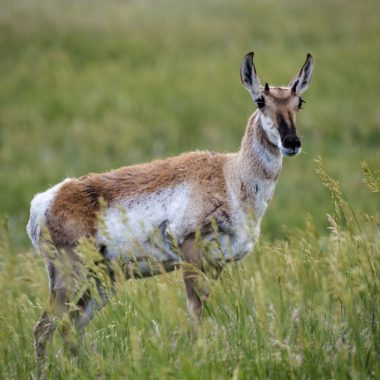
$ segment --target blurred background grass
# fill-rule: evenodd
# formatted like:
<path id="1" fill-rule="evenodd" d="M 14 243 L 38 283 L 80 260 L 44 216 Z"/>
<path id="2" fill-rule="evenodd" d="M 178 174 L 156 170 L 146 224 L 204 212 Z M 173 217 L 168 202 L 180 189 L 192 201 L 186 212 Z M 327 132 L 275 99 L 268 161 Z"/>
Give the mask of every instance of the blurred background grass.
<path id="1" fill-rule="evenodd" d="M 378 20 L 380 3 L 374 0 L 354 1 L 333 0 L 311 1 L 238 0 L 234 1 L 199 0 L 117 1 L 14 1 L 0 2 L 0 213 L 8 215 L 11 243 L 18 250 L 29 245 L 25 230 L 31 197 L 66 177 L 101 171 L 196 149 L 208 149 L 218 151 L 237 151 L 247 120 L 254 107 L 239 78 L 240 61 L 247 51 L 254 49 L 256 66 L 261 80 L 274 84 L 287 84 L 303 63 L 307 51 L 315 57 L 315 71 L 312 85 L 305 97 L 307 104 L 298 117 L 298 131 L 302 138 L 303 154 L 295 159 L 285 159 L 283 172 L 272 204 L 264 221 L 263 232 L 267 238 L 283 237 L 283 225 L 301 227 L 308 212 L 312 215 L 319 229 L 324 230 L 326 223 L 325 213 L 330 210 L 329 195 L 317 179 L 313 158 L 322 155 L 329 171 L 340 183 L 351 203 L 368 211 L 377 210 L 379 205 L 360 190 L 360 161 L 366 159 L 373 167 L 380 163 L 380 110 L 378 106 L 380 82 L 380 24 Z"/>
<path id="2" fill-rule="evenodd" d="M 345 1 L 204 0 L 66 1 L 0 0 L 0 219 L 9 218 L 0 229 L 0 379 L 30 379 L 35 372 L 31 330 L 47 299 L 47 281 L 41 257 L 35 254 L 25 233 L 31 197 L 67 176 L 79 176 L 195 149 L 237 151 L 253 104 L 240 83 L 239 68 L 242 57 L 249 49 L 256 52 L 255 62 L 261 81 L 286 85 L 301 66 L 308 51 L 315 57 L 315 73 L 310 90 L 304 95 L 307 103 L 298 117 L 298 130 L 304 144 L 301 157 L 286 159 L 276 192 L 264 221 L 263 234 L 255 253 L 238 265 L 228 265 L 210 298 L 198 337 L 192 336 L 186 321 L 185 298 L 180 273 L 127 283 L 90 325 L 77 361 L 64 352 L 60 338 L 54 340 L 50 356 L 50 378 L 179 379 L 262 378 L 380 378 L 379 314 L 380 274 L 379 216 L 370 219 L 364 213 L 379 214 L 379 197 L 362 184 L 361 160 L 367 160 L 372 169 L 380 169 L 380 111 L 378 107 L 380 82 L 380 4 L 379 0 Z M 339 218 L 327 220 L 326 213 L 335 214 L 331 194 L 318 177 L 314 159 L 322 155 L 329 174 L 337 180 L 350 204 L 336 214 L 347 215 L 347 223 L 339 223 Z"/>

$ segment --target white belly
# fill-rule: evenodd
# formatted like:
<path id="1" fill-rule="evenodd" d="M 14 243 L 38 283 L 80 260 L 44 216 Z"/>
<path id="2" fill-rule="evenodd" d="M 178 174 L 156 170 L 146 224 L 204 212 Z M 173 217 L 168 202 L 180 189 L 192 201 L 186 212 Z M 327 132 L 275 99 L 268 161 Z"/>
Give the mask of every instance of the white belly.
<path id="1" fill-rule="evenodd" d="M 163 264 L 177 263 L 182 260 L 180 252 L 172 249 L 165 240 L 162 227 L 171 235 L 179 246 L 188 234 L 195 231 L 198 226 L 194 211 L 190 205 L 190 187 L 185 183 L 172 188 L 167 188 L 146 196 L 140 196 L 123 200 L 104 211 L 95 237 L 98 244 L 106 246 L 106 256 L 111 259 L 121 258 L 125 263 L 138 262 L 143 273 L 146 267 L 149 274 L 149 260 Z M 205 237 L 206 243 L 209 239 L 210 249 L 206 249 L 210 259 L 227 262 L 239 260 L 252 251 L 255 243 L 258 239 L 260 227 L 260 221 L 245 214 L 235 196 L 230 192 L 231 214 L 231 231 L 225 231 L 218 236 L 212 235 Z"/>
<path id="2" fill-rule="evenodd" d="M 107 257 L 112 258 L 122 258 L 125 262 L 132 261 L 143 261 L 149 257 L 158 262 L 163 262 L 179 260 L 179 256 L 169 250 L 165 249 L 160 232 L 160 228 L 165 222 L 167 228 L 176 240 L 181 243 L 186 232 L 186 217 L 189 199 L 189 187 L 185 184 L 171 188 L 167 188 L 146 196 L 140 196 L 123 200 L 105 211 L 99 225 L 96 237 L 97 243 L 106 247 Z"/>

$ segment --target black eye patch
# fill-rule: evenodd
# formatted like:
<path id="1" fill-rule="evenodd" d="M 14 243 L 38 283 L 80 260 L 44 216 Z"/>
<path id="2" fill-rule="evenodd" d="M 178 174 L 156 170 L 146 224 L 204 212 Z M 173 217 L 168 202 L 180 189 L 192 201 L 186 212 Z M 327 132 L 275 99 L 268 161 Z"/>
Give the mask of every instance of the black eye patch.
<path id="1" fill-rule="evenodd" d="M 256 99 L 255 98 L 255 102 L 258 108 L 260 109 L 264 107 L 265 105 L 265 101 L 264 97 L 260 96 L 262 97 L 260 97 Z"/>
<path id="2" fill-rule="evenodd" d="M 299 100 L 298 109 L 302 109 L 303 108 L 303 104 L 307 102 L 300 97 Z"/>

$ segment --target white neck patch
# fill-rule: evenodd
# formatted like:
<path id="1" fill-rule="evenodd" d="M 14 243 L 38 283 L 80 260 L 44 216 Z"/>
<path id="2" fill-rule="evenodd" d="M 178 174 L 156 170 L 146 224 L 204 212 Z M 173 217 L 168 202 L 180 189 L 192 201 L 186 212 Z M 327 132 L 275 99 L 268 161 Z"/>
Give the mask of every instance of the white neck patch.
<path id="1" fill-rule="evenodd" d="M 281 138 L 279 133 L 277 129 L 274 126 L 273 120 L 268 116 L 263 115 L 265 114 L 259 113 L 259 120 L 268 138 L 271 143 L 279 148 L 282 146 L 281 142 Z"/>
<path id="2" fill-rule="evenodd" d="M 282 166 L 282 154 L 278 155 L 275 155 L 271 152 L 264 146 L 255 138 L 253 138 L 252 145 L 253 150 L 256 156 L 259 160 L 261 165 L 268 171 L 272 172 L 276 172 L 280 170 Z M 259 115 L 260 121 L 262 124 L 264 131 L 267 135 L 268 138 L 271 143 L 277 146 L 281 146 L 281 142 L 279 134 L 277 130 L 273 127 L 273 123 L 271 119 L 263 115 Z M 269 133 L 271 133 L 274 140 L 278 135 L 278 143 L 276 140 L 274 141 L 270 138 Z"/>

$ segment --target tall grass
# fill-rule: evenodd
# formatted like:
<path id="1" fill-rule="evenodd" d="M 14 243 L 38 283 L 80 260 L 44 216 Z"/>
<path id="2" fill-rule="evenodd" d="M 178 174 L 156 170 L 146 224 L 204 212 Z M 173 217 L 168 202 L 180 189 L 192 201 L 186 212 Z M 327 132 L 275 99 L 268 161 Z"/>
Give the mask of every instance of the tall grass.
<path id="1" fill-rule="evenodd" d="M 119 284 L 117 293 L 89 326 L 78 359 L 65 352 L 59 334 L 55 337 L 49 359 L 49 378 L 65 379 L 228 378 L 380 378 L 379 294 L 380 238 L 379 204 L 380 118 L 378 107 L 380 52 L 380 2 L 372 0 L 346 2 L 339 0 L 306 1 L 228 0 L 88 1 L 10 0 L 0 1 L 0 236 L 0 379 L 27 379 L 35 373 L 31 330 L 49 296 L 43 260 L 34 254 L 25 232 L 31 196 L 68 176 L 79 176 L 195 149 L 237 151 L 248 116 L 254 107 L 239 81 L 239 61 L 248 50 L 256 50 L 255 63 L 262 82 L 285 85 L 300 68 L 307 52 L 314 54 L 316 70 L 310 89 L 305 95 L 307 105 L 297 118 L 297 127 L 304 153 L 296 159 L 286 159 L 275 195 L 263 223 L 261 240 L 252 255 L 241 263 L 228 266 L 216 284 L 197 336 L 187 325 L 183 284 L 179 273 Z"/>
<path id="2" fill-rule="evenodd" d="M 285 239 L 270 243 L 262 241 L 251 256 L 241 263 L 227 266 L 220 281 L 216 282 L 198 333 L 194 334 L 186 318 L 184 291 L 179 273 L 167 274 L 144 280 L 131 280 L 126 283 L 118 283 L 116 294 L 105 308 L 97 314 L 87 330 L 78 357 L 73 357 L 64 351 L 59 335 L 55 337 L 49 358 L 49 378 L 62 379 L 112 378 L 116 379 L 177 378 L 195 379 L 250 378 L 378 378 L 380 374 L 380 221 L 378 216 L 371 216 L 351 208 L 337 184 L 326 172 L 322 160 L 317 161 L 317 170 L 332 196 L 336 211 L 328 219 L 330 232 L 324 236 L 319 233 L 309 215 L 306 219 L 304 229 L 288 229 Z M 1 328 L 0 333 L 0 378 L 29 378 L 35 371 L 31 330 L 47 297 L 46 278 L 40 258 L 30 250 L 19 256 L 13 252 L 7 240 L 6 223 L 4 223 L 0 249 Z M 370 195 L 370 190 L 362 189 Z"/>
<path id="3" fill-rule="evenodd" d="M 368 0 L 346 3 L 340 0 L 305 1 L 245 0 L 215 0 L 101 1 L 4 0 L 0 4 L 0 213 L 8 215 L 10 238 L 17 251 L 30 246 L 25 231 L 30 201 L 33 195 L 69 176 L 78 176 L 193 150 L 237 151 L 249 115 L 255 108 L 239 77 L 240 60 L 249 49 L 256 52 L 255 61 L 260 79 L 275 85 L 287 84 L 303 64 L 307 52 L 311 52 L 315 60 L 315 71 L 311 86 L 305 96 L 307 103 L 297 119 L 297 129 L 302 141 L 303 154 L 295 159 L 286 159 L 278 186 L 262 230 L 268 238 L 284 237 L 282 225 L 302 227 L 305 213 L 311 213 L 318 229 L 327 228 L 324 213 L 330 212 L 329 195 L 319 184 L 313 166 L 313 158 L 322 155 L 328 168 L 338 180 L 353 205 L 372 213 L 379 207 L 375 200 L 362 197 L 358 163 L 366 161 L 374 168 L 380 161 L 380 145 L 378 101 L 380 54 L 379 1 Z"/>

